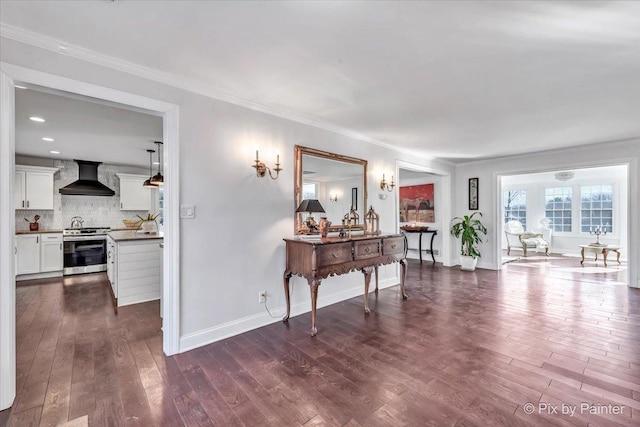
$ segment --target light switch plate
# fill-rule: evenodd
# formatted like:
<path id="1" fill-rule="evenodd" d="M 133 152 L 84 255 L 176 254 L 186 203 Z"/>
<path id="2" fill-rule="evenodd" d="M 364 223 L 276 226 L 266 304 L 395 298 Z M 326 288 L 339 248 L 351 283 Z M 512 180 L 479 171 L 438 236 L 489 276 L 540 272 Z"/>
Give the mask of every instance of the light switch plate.
<path id="1" fill-rule="evenodd" d="M 195 206 L 193 205 L 181 205 L 180 208 L 180 218 L 183 219 L 191 219 L 195 218 Z"/>

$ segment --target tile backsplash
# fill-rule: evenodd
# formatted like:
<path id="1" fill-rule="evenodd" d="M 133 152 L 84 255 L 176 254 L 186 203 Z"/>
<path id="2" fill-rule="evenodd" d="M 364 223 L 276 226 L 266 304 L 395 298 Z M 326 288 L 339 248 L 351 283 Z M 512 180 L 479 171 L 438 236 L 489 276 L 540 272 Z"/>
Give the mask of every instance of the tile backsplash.
<path id="1" fill-rule="evenodd" d="M 110 197 L 96 196 L 73 196 L 60 194 L 59 189 L 77 180 L 78 176 L 78 164 L 72 161 L 62 160 L 55 160 L 53 166 L 59 169 L 54 176 L 54 210 L 30 210 L 16 209 L 16 231 L 29 230 L 29 224 L 25 219 L 32 221 L 35 214 L 41 217 L 39 221 L 41 229 L 62 229 L 70 227 L 71 217 L 78 216 L 83 218 L 85 227 L 101 227 L 124 228 L 122 219 L 135 219 L 136 215 L 145 216 L 149 212 L 143 211 L 120 211 L 120 198 L 119 179 L 115 174 L 119 172 L 131 173 L 131 168 L 107 164 L 101 164 L 98 169 L 98 180 L 115 191 L 115 195 Z"/>

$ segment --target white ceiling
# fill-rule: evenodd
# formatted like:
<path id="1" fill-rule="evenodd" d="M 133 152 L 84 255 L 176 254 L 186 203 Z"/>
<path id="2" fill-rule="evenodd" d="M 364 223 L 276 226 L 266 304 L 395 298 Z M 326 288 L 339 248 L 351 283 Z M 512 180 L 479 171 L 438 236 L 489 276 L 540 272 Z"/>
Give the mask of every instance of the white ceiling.
<path id="1" fill-rule="evenodd" d="M 125 109 L 117 104 L 107 105 L 103 102 L 84 97 L 42 92 L 40 88 L 30 86 L 29 89 L 16 89 L 15 95 L 16 111 L 16 154 L 30 156 L 61 159 L 79 159 L 121 165 L 137 166 L 149 168 L 149 156 L 148 149 L 157 150 L 154 141 L 162 141 L 163 131 L 162 118 L 155 116 Z M 31 121 L 30 116 L 37 116 L 46 120 L 42 123 Z M 157 151 L 153 156 L 153 162 L 159 160 Z M 42 137 L 53 138 L 53 142 L 43 140 Z M 57 150 L 60 154 L 50 153 Z"/>
<path id="2" fill-rule="evenodd" d="M 266 110 L 411 151 L 424 156 L 462 161 L 640 137 L 640 2 L 556 1 L 552 2 L 430 1 L 361 2 L 351 1 L 228 2 L 185 1 L 1 1 L 0 14 L 4 36 L 20 28 L 57 39 L 70 50 L 77 46 L 197 82 L 225 99 L 258 104 Z"/>
<path id="3" fill-rule="evenodd" d="M 612 166 L 577 169 L 573 169 L 567 172 L 573 172 L 573 177 L 566 181 L 560 181 L 555 178 L 555 171 L 526 174 L 513 175 L 503 177 L 502 183 L 506 186 L 524 185 L 555 182 L 560 186 L 565 185 L 569 186 L 576 182 L 593 181 L 595 177 L 602 182 L 614 182 L 626 179 L 627 175 L 627 166 L 623 165 Z"/>

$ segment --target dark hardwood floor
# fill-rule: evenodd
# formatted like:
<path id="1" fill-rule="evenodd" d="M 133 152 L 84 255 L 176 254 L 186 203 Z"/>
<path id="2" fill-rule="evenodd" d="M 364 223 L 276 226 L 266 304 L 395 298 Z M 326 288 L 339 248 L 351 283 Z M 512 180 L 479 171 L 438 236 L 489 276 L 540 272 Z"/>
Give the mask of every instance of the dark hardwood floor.
<path id="1" fill-rule="evenodd" d="M 287 326 L 279 322 L 175 357 L 163 357 L 158 302 L 124 307 L 114 316 L 104 274 L 76 276 L 69 280 L 32 281 L 17 287 L 18 393 L 13 408 L 0 413 L 0 421 L 17 426 L 55 425 L 87 415 L 89 425 L 192 426 L 294 426 L 339 425 L 353 426 L 640 426 L 640 292 L 621 284 L 621 269 L 588 266 L 580 270 L 579 259 L 530 259 L 507 264 L 501 272 L 481 270 L 472 273 L 410 260 L 407 290 L 410 300 L 402 301 L 397 286 L 370 296 L 372 314 L 364 316 L 361 297 L 318 310 L 319 334 L 314 338 L 309 337 L 310 314 L 294 317 Z"/>

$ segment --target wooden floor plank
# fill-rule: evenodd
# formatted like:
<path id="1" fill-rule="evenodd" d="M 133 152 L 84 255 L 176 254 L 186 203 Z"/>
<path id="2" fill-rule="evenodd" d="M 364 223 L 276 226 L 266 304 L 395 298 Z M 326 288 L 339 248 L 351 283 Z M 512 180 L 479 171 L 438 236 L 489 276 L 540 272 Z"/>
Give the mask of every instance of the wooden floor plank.
<path id="1" fill-rule="evenodd" d="M 407 289 L 409 300 L 403 301 L 396 286 L 370 295 L 371 314 L 364 315 L 361 296 L 318 310 L 318 336 L 309 337 L 310 313 L 291 318 L 288 324 L 276 323 L 173 357 L 163 356 L 158 302 L 135 304 L 114 313 L 104 273 L 22 282 L 16 291 L 17 351 L 17 397 L 13 408 L 0 412 L 0 423 L 11 425 L 59 425 L 82 419 L 95 426 L 145 425 L 291 426 L 413 426 L 417 425 L 500 426 L 546 425 L 568 427 L 637 426 L 640 415 L 640 292 L 620 284 L 621 274 L 614 267 L 583 274 L 573 258 L 530 256 L 506 265 L 502 272 L 480 270 L 470 273 L 429 263 L 409 262 Z M 593 414 L 585 411 L 571 415 L 549 413 L 544 405 L 579 405 L 583 403 L 624 406 L 620 414 Z M 531 415 L 524 410 L 529 402 L 536 409 Z M 294 286 L 304 288 L 306 283 L 295 281 Z"/>

